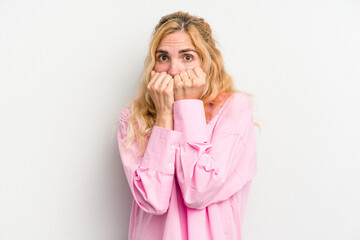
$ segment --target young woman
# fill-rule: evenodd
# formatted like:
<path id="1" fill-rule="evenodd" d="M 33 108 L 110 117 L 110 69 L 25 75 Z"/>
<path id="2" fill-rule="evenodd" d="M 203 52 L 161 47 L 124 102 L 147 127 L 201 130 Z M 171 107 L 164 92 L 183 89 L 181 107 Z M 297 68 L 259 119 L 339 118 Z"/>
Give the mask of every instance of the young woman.
<path id="1" fill-rule="evenodd" d="M 241 239 L 241 227 L 251 182 L 257 171 L 255 135 L 251 101 L 249 95 L 235 90 L 231 78 L 225 71 L 221 54 L 216 47 L 209 25 L 201 18 L 180 11 L 161 18 L 153 33 L 148 55 L 145 61 L 143 83 L 138 97 L 132 101 L 130 105 L 123 109 L 119 117 L 118 144 L 125 173 L 134 198 L 131 214 L 128 239 L 150 240 L 169 239 L 173 240 L 234 239 Z"/>

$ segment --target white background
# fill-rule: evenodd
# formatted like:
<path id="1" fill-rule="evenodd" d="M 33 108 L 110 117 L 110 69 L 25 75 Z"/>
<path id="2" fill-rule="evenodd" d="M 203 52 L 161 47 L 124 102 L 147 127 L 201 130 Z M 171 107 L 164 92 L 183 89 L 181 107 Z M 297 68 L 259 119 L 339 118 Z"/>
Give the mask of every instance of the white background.
<path id="1" fill-rule="evenodd" d="M 224 57 L 226 68 L 233 77 L 237 88 L 255 94 L 255 118 L 262 124 L 262 132 L 257 131 L 258 153 L 258 171 L 252 185 L 243 227 L 243 240 L 275 239 L 280 240 L 351 240 L 360 239 L 360 177 L 359 130 L 360 32 L 360 2 L 355 0 L 251 1 L 120 1 L 102 0 L 32 1 L 0 0 L 0 9 L 0 240 L 73 240 L 126 239 L 131 203 L 131 196 L 123 171 L 117 146 L 115 123 L 121 110 L 131 99 L 135 90 L 147 51 L 151 33 L 161 16 L 181 9 L 202 17 L 211 25 Z"/>

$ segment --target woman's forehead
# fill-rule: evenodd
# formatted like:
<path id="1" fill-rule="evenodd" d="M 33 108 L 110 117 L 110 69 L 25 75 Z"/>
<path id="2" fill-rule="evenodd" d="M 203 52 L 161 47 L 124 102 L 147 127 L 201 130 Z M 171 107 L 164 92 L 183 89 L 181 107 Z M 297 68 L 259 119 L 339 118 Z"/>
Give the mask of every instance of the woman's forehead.
<path id="1" fill-rule="evenodd" d="M 159 44 L 158 48 L 181 48 L 185 47 L 188 48 L 192 48 L 194 47 L 192 43 L 192 41 L 189 35 L 185 32 L 181 31 L 178 31 L 167 35 L 163 37 Z"/>

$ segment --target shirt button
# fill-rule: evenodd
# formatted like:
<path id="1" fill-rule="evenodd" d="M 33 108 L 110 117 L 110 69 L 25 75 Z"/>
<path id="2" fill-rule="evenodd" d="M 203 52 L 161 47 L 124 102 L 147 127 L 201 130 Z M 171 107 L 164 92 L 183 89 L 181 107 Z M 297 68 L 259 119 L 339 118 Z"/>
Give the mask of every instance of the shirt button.
<path id="1" fill-rule="evenodd" d="M 175 165 L 171 162 L 169 162 L 168 165 L 171 170 L 174 166 Z"/>
<path id="2" fill-rule="evenodd" d="M 174 147 L 176 146 L 172 145 L 170 146 L 171 150 L 174 150 L 176 148 Z"/>

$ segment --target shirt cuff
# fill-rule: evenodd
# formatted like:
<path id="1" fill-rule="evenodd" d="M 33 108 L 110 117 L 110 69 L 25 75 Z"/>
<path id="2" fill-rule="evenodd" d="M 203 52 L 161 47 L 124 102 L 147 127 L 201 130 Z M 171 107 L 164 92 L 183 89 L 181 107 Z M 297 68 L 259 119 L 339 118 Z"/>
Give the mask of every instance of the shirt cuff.
<path id="1" fill-rule="evenodd" d="M 177 145 L 180 141 L 182 134 L 183 133 L 157 126 L 153 126 L 152 132 L 148 141 L 146 150 L 144 154 L 141 165 L 151 169 L 165 173 L 174 174 L 175 150 Z"/>
<path id="2" fill-rule="evenodd" d="M 204 107 L 203 105 L 203 101 L 198 99 L 181 99 L 183 100 L 178 100 L 174 102 L 173 106 L 174 116 L 174 130 L 184 133 L 185 140 L 189 140 L 197 142 L 206 142 L 207 140 L 206 128 L 207 126 Z"/>

